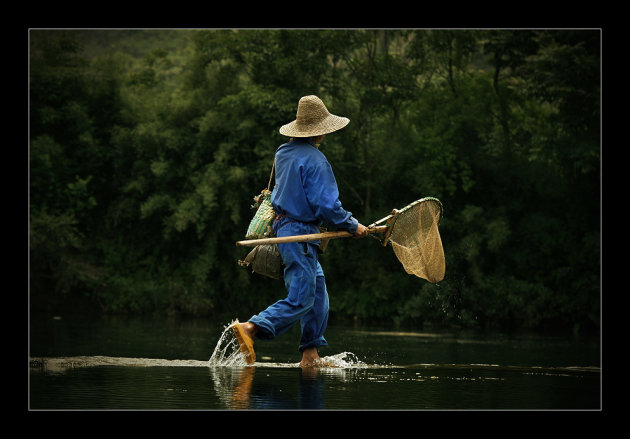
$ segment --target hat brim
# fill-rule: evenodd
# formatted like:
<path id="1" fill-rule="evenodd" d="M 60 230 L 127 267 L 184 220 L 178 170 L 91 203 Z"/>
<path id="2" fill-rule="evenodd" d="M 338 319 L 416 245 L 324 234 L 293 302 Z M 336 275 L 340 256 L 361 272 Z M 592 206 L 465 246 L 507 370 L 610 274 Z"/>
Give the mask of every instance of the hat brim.
<path id="1" fill-rule="evenodd" d="M 347 118 L 330 114 L 323 120 L 314 125 L 311 125 L 307 127 L 301 127 L 297 124 L 297 120 L 294 121 L 282 126 L 279 131 L 282 135 L 293 137 L 312 137 L 331 133 L 344 127 L 351 121 Z"/>

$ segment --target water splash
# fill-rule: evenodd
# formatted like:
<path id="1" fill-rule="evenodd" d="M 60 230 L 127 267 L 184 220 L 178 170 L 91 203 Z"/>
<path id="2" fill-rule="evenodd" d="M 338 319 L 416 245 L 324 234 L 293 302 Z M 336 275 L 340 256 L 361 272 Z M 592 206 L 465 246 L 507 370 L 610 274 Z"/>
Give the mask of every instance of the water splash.
<path id="1" fill-rule="evenodd" d="M 234 336 L 231 328 L 235 324 L 235 320 L 226 325 L 207 364 L 212 367 L 231 367 L 250 366 L 244 360 L 240 351 L 238 343 Z M 315 365 L 315 367 L 322 368 L 365 368 L 371 366 L 361 361 L 353 352 L 343 352 L 338 354 L 322 357 Z M 255 362 L 254 366 L 277 367 L 299 367 L 299 362 L 293 363 L 267 363 Z"/>
<path id="2" fill-rule="evenodd" d="M 369 366 L 360 360 L 354 353 L 350 352 L 343 352 L 338 354 L 322 357 L 320 361 L 316 365 L 319 367 L 344 368 L 364 368 Z"/>
<path id="3" fill-rule="evenodd" d="M 224 328 L 223 332 L 220 337 L 208 362 L 209 366 L 247 366 L 247 364 L 244 360 L 240 351 L 238 343 L 233 334 L 232 327 L 237 320 L 234 320 Z"/>

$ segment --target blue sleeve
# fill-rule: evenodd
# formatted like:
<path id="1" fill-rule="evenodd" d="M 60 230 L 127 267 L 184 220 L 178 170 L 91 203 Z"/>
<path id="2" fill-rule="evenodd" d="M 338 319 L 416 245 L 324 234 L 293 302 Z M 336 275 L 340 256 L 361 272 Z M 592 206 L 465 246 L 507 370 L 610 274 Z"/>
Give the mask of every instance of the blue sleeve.
<path id="1" fill-rule="evenodd" d="M 354 233 L 358 225 L 358 221 L 352 216 L 351 212 L 346 211 L 343 207 L 339 199 L 339 194 L 337 184 L 330 164 L 326 161 L 319 161 L 311 166 L 309 166 L 304 175 L 304 187 L 307 199 L 313 211 L 318 218 L 326 222 L 328 225 Z"/>

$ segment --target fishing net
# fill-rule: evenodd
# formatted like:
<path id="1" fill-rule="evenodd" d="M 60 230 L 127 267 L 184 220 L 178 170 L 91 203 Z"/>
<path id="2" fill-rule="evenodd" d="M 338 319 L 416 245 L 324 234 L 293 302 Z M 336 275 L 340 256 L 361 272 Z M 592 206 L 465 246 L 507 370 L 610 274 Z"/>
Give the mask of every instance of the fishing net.
<path id="1" fill-rule="evenodd" d="M 425 197 L 414 202 L 399 210 L 394 209 L 390 215 L 368 226 L 368 234 L 383 234 L 380 242 L 384 245 L 391 243 L 395 254 L 407 273 L 424 279 L 432 283 L 436 283 L 442 280 L 445 274 L 445 258 L 438 226 L 442 218 L 443 209 L 441 203 L 437 198 Z M 252 270 L 266 276 L 278 279 L 282 278 L 282 263 L 277 247 L 263 247 L 269 244 L 300 242 L 319 239 L 323 240 L 353 236 L 349 231 L 337 231 L 315 234 L 301 235 L 278 238 L 247 239 L 243 241 L 238 241 L 236 245 L 251 246 L 260 246 L 251 252 L 244 261 L 238 261 L 242 266 L 252 265 Z"/>
<path id="2" fill-rule="evenodd" d="M 419 200 L 394 213 L 391 226 L 391 234 L 385 239 L 391 243 L 396 256 L 406 272 L 434 283 L 441 281 L 444 277 L 445 271 L 445 259 L 441 239 L 438 228 L 442 215 L 442 206 L 439 199 L 428 197 Z"/>

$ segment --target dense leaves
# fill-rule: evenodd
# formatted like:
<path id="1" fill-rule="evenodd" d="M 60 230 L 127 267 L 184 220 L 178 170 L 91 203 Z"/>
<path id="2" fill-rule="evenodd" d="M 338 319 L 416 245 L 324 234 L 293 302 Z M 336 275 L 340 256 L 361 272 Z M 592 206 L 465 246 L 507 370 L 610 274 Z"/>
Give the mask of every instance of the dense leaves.
<path id="1" fill-rule="evenodd" d="M 600 107 L 600 35 L 598 31 L 460 30 L 276 30 L 53 31 L 33 30 L 30 34 L 30 290 L 32 306 L 41 306 L 52 298 L 69 301 L 78 295 L 87 296 L 107 312 L 165 313 L 246 318 L 285 294 L 283 283 L 255 275 L 236 264 L 248 251 L 233 244 L 242 237 L 252 216 L 252 197 L 267 185 L 275 149 L 285 140 L 277 129 L 294 118 L 300 96 L 317 93 L 333 113 L 351 118 L 348 127 L 327 137 L 321 146 L 335 170 L 344 206 L 366 225 L 421 197 L 438 196 L 446 208 L 441 230 L 447 261 L 447 277 L 436 286 L 406 274 L 391 251 L 372 239 L 333 241 L 321 259 L 328 280 L 332 318 L 358 318 L 366 321 L 473 328 L 539 329 L 554 328 L 598 330 L 600 309 Z"/>

